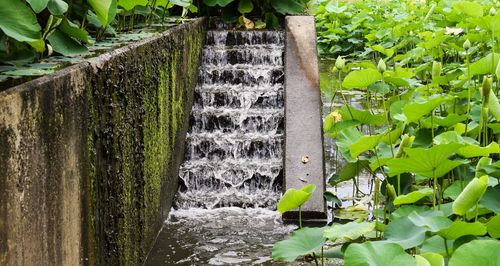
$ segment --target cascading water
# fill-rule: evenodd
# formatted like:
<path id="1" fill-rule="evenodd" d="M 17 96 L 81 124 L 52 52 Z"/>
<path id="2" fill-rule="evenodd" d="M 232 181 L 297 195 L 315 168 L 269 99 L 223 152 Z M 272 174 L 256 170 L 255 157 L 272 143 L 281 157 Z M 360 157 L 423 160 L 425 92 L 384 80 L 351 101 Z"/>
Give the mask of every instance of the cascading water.
<path id="1" fill-rule="evenodd" d="M 283 157 L 284 127 L 284 61 L 284 31 L 225 31 L 220 29 L 208 31 L 191 115 L 185 150 L 185 160 L 179 171 L 180 187 L 168 219 L 147 261 L 146 265 L 216 265 L 237 264 L 276 265 L 270 258 L 273 243 L 283 239 L 295 226 L 282 224 L 280 213 L 274 211 L 281 192 Z"/>
<path id="2" fill-rule="evenodd" d="M 279 31 L 230 31 L 214 30 L 208 32 L 203 54 L 203 59 L 190 120 L 190 128 L 186 141 L 185 160 L 180 169 L 181 186 L 176 198 L 175 207 L 181 209 L 199 207 L 211 209 L 218 207 L 261 207 L 274 208 L 281 192 L 284 105 L 283 94 L 284 73 L 283 69 L 284 33 Z"/>

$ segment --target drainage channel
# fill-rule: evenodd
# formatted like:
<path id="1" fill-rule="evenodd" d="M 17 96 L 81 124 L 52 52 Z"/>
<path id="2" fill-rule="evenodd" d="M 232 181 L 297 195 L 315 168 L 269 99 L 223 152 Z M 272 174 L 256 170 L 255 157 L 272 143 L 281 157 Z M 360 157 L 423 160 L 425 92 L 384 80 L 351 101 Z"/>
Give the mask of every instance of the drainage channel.
<path id="1" fill-rule="evenodd" d="M 277 264 L 271 261 L 272 244 L 283 239 L 296 227 L 282 224 L 280 213 L 274 211 L 282 190 L 284 102 L 283 94 L 284 72 L 283 67 L 284 31 L 235 31 L 213 30 L 208 32 L 190 119 L 190 125 L 185 148 L 185 160 L 179 171 L 180 185 L 172 210 L 145 265 L 225 265 L 229 264 L 248 265 Z"/>

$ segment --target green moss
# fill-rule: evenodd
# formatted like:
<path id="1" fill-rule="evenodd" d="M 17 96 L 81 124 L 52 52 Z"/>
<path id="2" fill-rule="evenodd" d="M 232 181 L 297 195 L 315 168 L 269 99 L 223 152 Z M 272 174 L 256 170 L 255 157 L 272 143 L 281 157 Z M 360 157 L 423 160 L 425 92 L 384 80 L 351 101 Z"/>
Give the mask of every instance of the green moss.
<path id="1" fill-rule="evenodd" d="M 203 30 L 184 32 L 187 37 L 171 36 L 164 40 L 143 45 L 114 59 L 94 77 L 89 87 L 88 99 L 89 107 L 89 131 L 87 141 L 88 156 L 91 166 L 87 188 L 87 221 L 89 228 L 87 235 L 94 240 L 89 240 L 89 253 L 94 252 L 95 260 L 89 264 L 122 265 L 136 265 L 141 263 L 164 219 L 165 209 L 169 204 L 161 201 L 173 197 L 164 193 L 175 193 L 177 177 L 176 166 L 182 159 L 176 149 L 182 148 L 180 142 L 187 127 L 185 113 L 189 112 L 192 90 L 197 80 L 197 69 L 204 36 Z"/>

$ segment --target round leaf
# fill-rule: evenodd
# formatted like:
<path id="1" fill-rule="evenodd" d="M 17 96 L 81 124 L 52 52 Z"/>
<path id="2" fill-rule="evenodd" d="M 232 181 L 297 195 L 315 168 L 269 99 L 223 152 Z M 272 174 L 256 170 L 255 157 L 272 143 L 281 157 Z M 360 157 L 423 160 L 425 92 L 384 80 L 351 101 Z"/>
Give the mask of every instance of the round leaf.
<path id="1" fill-rule="evenodd" d="M 292 233 L 289 239 L 278 242 L 273 246 L 272 255 L 273 260 L 282 260 L 290 262 L 295 260 L 297 257 L 309 254 L 318 250 L 322 247 L 326 240 L 323 236 L 323 232 L 324 228 L 311 228 L 305 227 Z"/>
<path id="2" fill-rule="evenodd" d="M 68 10 L 68 4 L 62 0 L 49 0 L 47 7 L 49 9 L 50 13 L 56 16 L 63 16 L 66 11 Z"/>
<path id="3" fill-rule="evenodd" d="M 363 222 L 350 222 L 345 224 L 334 224 L 331 228 L 324 230 L 324 236 L 330 240 L 334 241 L 338 239 L 349 241 L 355 240 L 367 233 L 372 231 L 375 227 L 375 223 Z"/>
<path id="4" fill-rule="evenodd" d="M 45 9 L 46 8 L 49 1 L 50 0 L 27 0 L 31 7 L 35 12 L 35 13 L 39 13 Z"/>
<path id="5" fill-rule="evenodd" d="M 468 266 L 472 265 L 491 266 L 496 266 L 500 265 L 500 241 L 496 240 L 474 240 L 461 246 L 454 252 L 449 262 L 449 266 Z"/>
<path id="6" fill-rule="evenodd" d="M 63 55 L 68 56 L 84 54 L 88 52 L 87 48 L 66 35 L 62 31 L 57 30 L 47 38 L 55 51 Z"/>
<path id="7" fill-rule="evenodd" d="M 384 236 L 387 240 L 383 242 L 396 243 L 400 245 L 405 249 L 415 247 L 423 243 L 425 239 L 425 235 L 426 229 L 422 227 L 415 226 L 408 217 L 401 217 L 390 222 L 387 226 L 384 232 Z"/>
<path id="8" fill-rule="evenodd" d="M 21 42 L 35 42 L 41 38 L 41 33 L 40 35 L 41 28 L 32 10 L 21 1 L 19 0 L 11 0 L 9 1 L 4 1 L 0 2 L 0 28 L 6 35 L 15 39 Z"/>
<path id="9" fill-rule="evenodd" d="M 284 15 L 291 14 L 289 15 L 298 14 L 304 11 L 305 7 L 305 6 L 302 0 L 271 0 L 271 4 L 274 9 L 279 13 L 283 14 Z"/>
<path id="10" fill-rule="evenodd" d="M 300 189 L 293 189 L 295 188 L 288 189 L 278 203 L 277 206 L 278 211 L 281 213 L 298 208 L 306 202 L 312 195 L 316 188 L 316 185 L 312 184 L 309 184 Z"/>
<path id="11" fill-rule="evenodd" d="M 494 238 L 500 238 L 500 214 L 495 215 L 490 221 L 488 221 L 486 225 L 487 227 L 487 231 L 490 236 Z"/>
<path id="12" fill-rule="evenodd" d="M 353 71 L 351 72 L 347 75 L 342 83 L 342 87 L 347 88 L 345 89 L 362 88 L 366 88 L 372 84 L 382 79 L 382 75 L 376 70 L 372 69 L 363 69 L 365 70 Z"/>
<path id="13" fill-rule="evenodd" d="M 389 243 L 371 242 L 369 241 L 361 244 L 354 243 L 348 246 L 345 252 L 345 265 L 354 266 L 364 266 L 368 265 L 373 266 L 402 265 L 409 266 L 416 265 L 415 259 L 410 255 L 406 253 L 402 247 L 396 244 Z"/>
<path id="14" fill-rule="evenodd" d="M 253 9 L 253 4 L 251 0 L 240 0 L 238 7 L 238 11 L 243 14 L 248 13 L 250 13 Z"/>
<path id="15" fill-rule="evenodd" d="M 448 228 L 440 230 L 438 234 L 446 239 L 453 240 L 466 235 L 475 235 L 480 236 L 486 234 L 487 231 L 485 226 L 479 222 L 469 223 L 457 220 L 452 223 Z"/>
<path id="16" fill-rule="evenodd" d="M 423 198 L 429 195 L 433 194 L 433 189 L 429 188 L 425 188 L 420 190 L 411 192 L 405 195 L 401 195 L 394 199 L 394 205 L 410 204 L 414 203 Z"/>

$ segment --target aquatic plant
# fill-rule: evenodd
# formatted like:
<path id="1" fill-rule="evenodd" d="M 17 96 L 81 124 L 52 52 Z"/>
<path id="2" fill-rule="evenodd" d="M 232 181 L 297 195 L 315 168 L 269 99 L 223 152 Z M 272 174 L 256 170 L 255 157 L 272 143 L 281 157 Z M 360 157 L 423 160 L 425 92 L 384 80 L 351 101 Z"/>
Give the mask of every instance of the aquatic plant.
<path id="1" fill-rule="evenodd" d="M 316 11 L 319 49 L 324 56 L 338 57 L 342 68 L 336 67 L 326 81 L 331 86 L 323 86 L 321 90 L 334 98 L 341 95 L 343 106 L 332 109 L 332 114 L 326 116 L 324 123 L 325 133 L 334 138 L 340 155 L 347 163 L 328 178 L 332 187 L 348 180 L 354 180 L 362 173 L 372 178 L 371 198 L 373 207 L 344 224 L 335 223 L 322 230 L 323 234 L 308 234 L 318 242 L 320 236 L 325 238 L 324 244 L 312 252 L 318 253 L 322 247 L 325 258 L 343 257 L 346 265 L 466 265 L 474 257 L 486 265 L 500 264 L 498 236 L 500 232 L 500 163 L 499 159 L 500 107 L 498 99 L 499 75 L 497 71 L 500 59 L 498 39 L 500 35 L 500 16 L 494 12 L 498 3 L 491 1 L 441 1 L 434 3 L 410 1 L 387 1 L 381 6 L 378 1 L 319 1 Z M 344 94 L 350 91 L 364 92 L 363 109 L 351 104 Z M 292 256 L 288 256 L 282 252 L 275 259 L 292 260 Z M 307 236 L 294 234 L 286 241 Z"/>

